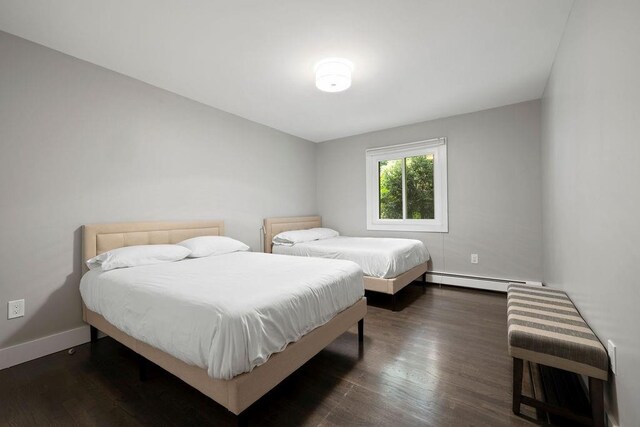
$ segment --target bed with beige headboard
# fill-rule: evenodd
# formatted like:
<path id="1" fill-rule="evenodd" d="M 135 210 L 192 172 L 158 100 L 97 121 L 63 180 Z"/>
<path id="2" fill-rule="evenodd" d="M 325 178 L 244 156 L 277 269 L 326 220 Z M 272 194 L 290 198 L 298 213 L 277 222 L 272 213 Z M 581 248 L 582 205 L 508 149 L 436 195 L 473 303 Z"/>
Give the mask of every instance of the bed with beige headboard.
<path id="1" fill-rule="evenodd" d="M 273 354 L 267 362 L 255 368 L 250 372 L 239 375 L 229 380 L 216 379 L 209 377 L 206 370 L 188 364 L 170 355 L 128 335 L 108 322 L 99 314 L 90 310 L 83 304 L 83 318 L 92 328 L 92 342 L 97 338 L 97 330 L 101 331 L 184 381 L 226 408 L 234 414 L 239 415 L 247 408 L 324 348 L 336 338 L 358 323 L 359 338 L 362 339 L 362 320 L 366 312 L 366 300 L 363 298 L 353 305 L 340 313 L 327 323 L 315 329 L 296 342 L 288 345 L 283 352 Z M 176 243 L 185 239 L 200 236 L 215 236 L 224 234 L 224 221 L 208 221 L 150 222 L 141 222 L 83 225 L 82 254 L 83 265 L 89 259 L 101 253 L 118 248 L 131 245 Z"/>
<path id="2" fill-rule="evenodd" d="M 291 217 L 269 218 L 264 219 L 263 227 L 264 233 L 264 253 L 272 253 L 272 243 L 273 237 L 282 232 L 295 230 L 299 230 L 322 227 L 322 218 L 319 216 L 303 216 L 301 217 Z M 395 294 L 406 286 L 422 276 L 424 281 L 426 272 L 428 271 L 428 261 L 392 278 L 384 278 L 365 276 L 364 281 L 365 289 L 367 290 L 389 294 L 395 296 Z M 395 308 L 395 298 L 393 304 Z"/>

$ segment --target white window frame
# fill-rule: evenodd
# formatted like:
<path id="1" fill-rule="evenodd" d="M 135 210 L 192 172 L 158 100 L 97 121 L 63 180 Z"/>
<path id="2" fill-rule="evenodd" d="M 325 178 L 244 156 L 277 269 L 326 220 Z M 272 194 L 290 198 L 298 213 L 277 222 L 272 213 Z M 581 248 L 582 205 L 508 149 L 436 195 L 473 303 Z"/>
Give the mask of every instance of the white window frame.
<path id="1" fill-rule="evenodd" d="M 447 161 L 447 142 L 445 137 L 432 139 L 397 145 L 370 149 L 366 150 L 367 230 L 407 231 L 434 232 L 448 232 Z M 380 219 L 379 210 L 379 177 L 378 162 L 428 154 L 434 154 L 434 219 Z M 404 162 L 403 163 L 403 217 L 406 217 L 406 192 Z"/>

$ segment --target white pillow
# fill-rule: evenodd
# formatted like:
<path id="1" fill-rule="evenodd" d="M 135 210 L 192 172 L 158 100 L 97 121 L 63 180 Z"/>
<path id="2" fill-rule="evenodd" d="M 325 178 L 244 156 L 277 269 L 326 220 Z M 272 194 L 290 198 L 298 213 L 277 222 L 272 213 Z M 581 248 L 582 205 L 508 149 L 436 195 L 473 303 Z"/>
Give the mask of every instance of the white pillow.
<path id="1" fill-rule="evenodd" d="M 87 266 L 91 269 L 99 269 L 106 271 L 118 268 L 123 268 L 177 261 L 185 258 L 190 255 L 191 251 L 182 246 L 167 244 L 160 244 L 156 245 L 141 245 L 124 247 L 112 250 L 101 254 L 87 261 Z"/>
<path id="2" fill-rule="evenodd" d="M 339 232 L 335 230 L 328 228 L 313 228 L 311 230 L 316 232 L 318 236 L 318 240 L 326 239 L 331 238 L 337 237 L 339 236 Z"/>
<path id="3" fill-rule="evenodd" d="M 205 257 L 215 255 L 220 255 L 240 251 L 247 251 L 251 248 L 245 244 L 237 240 L 223 236 L 202 236 L 185 240 L 177 244 L 188 249 L 192 252 L 189 257 L 194 258 Z"/>
<path id="4" fill-rule="evenodd" d="M 336 237 L 340 235 L 337 231 L 327 228 L 311 228 L 313 229 L 287 231 L 278 234 L 273 238 L 272 242 L 277 245 L 292 245 L 300 243 Z"/>

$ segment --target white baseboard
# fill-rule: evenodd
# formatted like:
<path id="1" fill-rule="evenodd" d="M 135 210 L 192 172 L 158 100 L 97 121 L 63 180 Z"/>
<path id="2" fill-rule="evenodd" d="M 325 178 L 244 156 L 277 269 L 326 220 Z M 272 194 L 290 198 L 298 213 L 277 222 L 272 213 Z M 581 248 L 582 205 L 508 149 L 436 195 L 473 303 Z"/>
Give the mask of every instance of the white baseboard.
<path id="1" fill-rule="evenodd" d="M 90 330 L 89 326 L 83 326 L 66 331 L 2 349 L 0 349 L 0 369 L 4 369 L 13 366 L 32 360 L 85 343 L 90 342 Z"/>
<path id="2" fill-rule="evenodd" d="M 526 283 L 523 281 L 484 277 L 467 276 L 460 274 L 453 274 L 437 272 L 426 273 L 426 278 L 427 282 L 439 284 L 456 286 L 479 289 L 503 292 L 506 292 L 509 283 Z"/>

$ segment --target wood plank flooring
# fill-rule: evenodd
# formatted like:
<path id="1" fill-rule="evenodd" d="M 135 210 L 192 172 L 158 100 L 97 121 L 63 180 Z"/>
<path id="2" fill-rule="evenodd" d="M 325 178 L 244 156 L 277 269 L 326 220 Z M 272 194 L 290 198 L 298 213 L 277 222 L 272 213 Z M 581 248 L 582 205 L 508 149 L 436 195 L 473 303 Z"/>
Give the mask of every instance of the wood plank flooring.
<path id="1" fill-rule="evenodd" d="M 398 295 L 399 312 L 389 311 L 389 299 L 383 295 L 369 295 L 369 311 L 365 320 L 365 346 L 362 358 L 358 356 L 357 330 L 355 326 L 250 408 L 248 415 L 250 425 L 271 426 L 459 426 L 467 425 L 504 426 L 536 425 L 535 419 L 516 417 L 511 412 L 511 360 L 507 353 L 506 296 L 498 293 L 433 286 L 409 286 Z M 159 368 L 151 367 L 148 381 L 139 381 L 137 355 L 109 338 L 103 338 L 98 343 L 79 346 L 73 355 L 62 352 L 0 371 L 0 426 L 62 425 L 137 426 L 144 425 L 165 426 L 232 425 L 236 419 L 222 407 Z M 536 412 L 523 407 L 526 417 L 534 417 Z"/>

